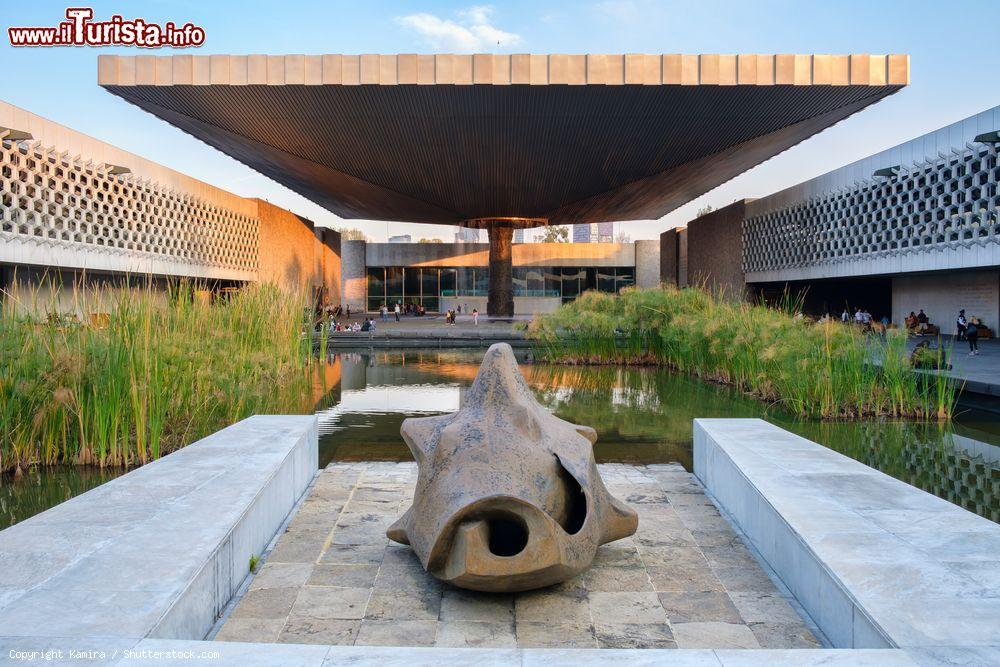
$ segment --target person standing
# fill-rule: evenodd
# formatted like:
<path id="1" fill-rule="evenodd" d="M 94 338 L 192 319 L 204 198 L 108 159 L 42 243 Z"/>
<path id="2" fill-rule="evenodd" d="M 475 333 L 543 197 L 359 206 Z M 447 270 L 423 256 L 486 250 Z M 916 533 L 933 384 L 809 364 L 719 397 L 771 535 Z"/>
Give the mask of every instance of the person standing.
<path id="1" fill-rule="evenodd" d="M 383 303 L 380 307 L 380 320 L 384 322 L 387 318 L 387 308 L 385 304 Z"/>
<path id="2" fill-rule="evenodd" d="M 400 321 L 400 306 L 399 302 L 397 302 L 394 307 L 394 311 L 395 321 L 398 322 Z"/>
<path id="3" fill-rule="evenodd" d="M 472 312 L 472 317 L 474 325 L 478 325 L 478 309 L 474 308 Z"/>
<path id="4" fill-rule="evenodd" d="M 979 355 L 978 340 L 978 328 L 974 320 L 967 323 L 965 334 L 966 339 L 968 342 L 970 350 L 969 355 L 972 356 Z"/>
<path id="5" fill-rule="evenodd" d="M 849 322 L 850 316 L 849 310 L 845 307 L 845 308 L 841 315 L 841 319 L 842 323 L 846 323 L 845 324 Z"/>
<path id="6" fill-rule="evenodd" d="M 965 310 L 961 309 L 956 320 L 957 336 L 957 340 L 964 340 L 966 337 L 969 323 L 965 315 Z"/>

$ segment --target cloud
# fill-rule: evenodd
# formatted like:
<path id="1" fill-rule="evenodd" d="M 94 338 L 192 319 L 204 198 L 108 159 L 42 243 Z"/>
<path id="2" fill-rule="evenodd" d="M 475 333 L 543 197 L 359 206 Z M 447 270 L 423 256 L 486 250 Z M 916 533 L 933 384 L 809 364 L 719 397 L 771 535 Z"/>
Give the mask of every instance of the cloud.
<path id="1" fill-rule="evenodd" d="M 429 13 L 419 13 L 400 17 L 396 20 L 404 26 L 416 32 L 435 50 L 461 52 L 482 52 L 494 50 L 499 46 L 504 48 L 520 44 L 522 40 L 519 35 L 501 30 L 492 24 L 493 7 L 488 6 L 473 6 L 456 13 L 456 20 L 445 19 Z"/>

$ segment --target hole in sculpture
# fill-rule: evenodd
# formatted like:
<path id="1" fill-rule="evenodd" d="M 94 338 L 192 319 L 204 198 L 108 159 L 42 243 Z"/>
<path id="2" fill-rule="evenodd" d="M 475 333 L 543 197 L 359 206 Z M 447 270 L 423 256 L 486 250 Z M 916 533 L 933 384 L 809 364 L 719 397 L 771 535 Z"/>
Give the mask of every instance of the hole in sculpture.
<path id="1" fill-rule="evenodd" d="M 528 533 L 526 525 L 518 518 L 512 515 L 499 515 L 487 519 L 487 524 L 489 535 L 488 549 L 495 556 L 508 557 L 514 556 L 523 551 L 528 542 Z"/>
<path id="2" fill-rule="evenodd" d="M 586 496 L 581 486 L 574 476 L 564 467 L 561 460 L 557 456 L 557 462 L 559 469 L 559 474 L 564 486 L 566 495 L 565 499 L 566 509 L 560 524 L 567 534 L 573 535 L 580 531 L 586 520 L 588 508 Z"/>

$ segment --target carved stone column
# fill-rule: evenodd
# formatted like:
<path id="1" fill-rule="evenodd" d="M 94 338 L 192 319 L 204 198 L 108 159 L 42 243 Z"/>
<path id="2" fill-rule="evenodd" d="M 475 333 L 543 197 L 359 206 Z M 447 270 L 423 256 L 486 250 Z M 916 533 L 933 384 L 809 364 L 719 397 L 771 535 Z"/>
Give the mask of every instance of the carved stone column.
<path id="1" fill-rule="evenodd" d="M 512 248 L 513 228 L 510 222 L 496 221 L 490 223 L 488 228 L 489 244 L 489 268 L 490 272 L 487 314 L 491 317 L 512 317 L 514 313 L 513 286 L 512 281 Z"/>

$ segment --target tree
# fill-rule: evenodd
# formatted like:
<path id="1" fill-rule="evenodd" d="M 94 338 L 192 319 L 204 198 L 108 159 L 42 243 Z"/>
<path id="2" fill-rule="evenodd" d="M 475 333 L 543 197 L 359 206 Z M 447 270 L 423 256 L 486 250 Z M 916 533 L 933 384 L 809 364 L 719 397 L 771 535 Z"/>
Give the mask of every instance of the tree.
<path id="1" fill-rule="evenodd" d="M 548 226 L 543 229 L 543 234 L 534 236 L 536 242 L 552 243 L 569 242 L 569 231 L 568 227 L 562 226 Z"/>
<path id="2" fill-rule="evenodd" d="M 356 228 L 341 228 L 336 230 L 341 234 L 342 240 L 350 240 L 369 241 L 369 239 L 365 233 L 361 230 Z"/>
<path id="3" fill-rule="evenodd" d="M 714 209 L 709 203 L 703 207 L 699 209 L 696 214 L 696 218 L 702 217 L 712 212 Z"/>
<path id="4" fill-rule="evenodd" d="M 425 238 L 423 237 L 419 239 L 418 243 L 443 243 L 443 241 L 439 238 Z"/>
<path id="5" fill-rule="evenodd" d="M 624 244 L 631 242 L 631 237 L 626 233 L 621 231 L 615 236 L 614 241 L 615 243 Z"/>

